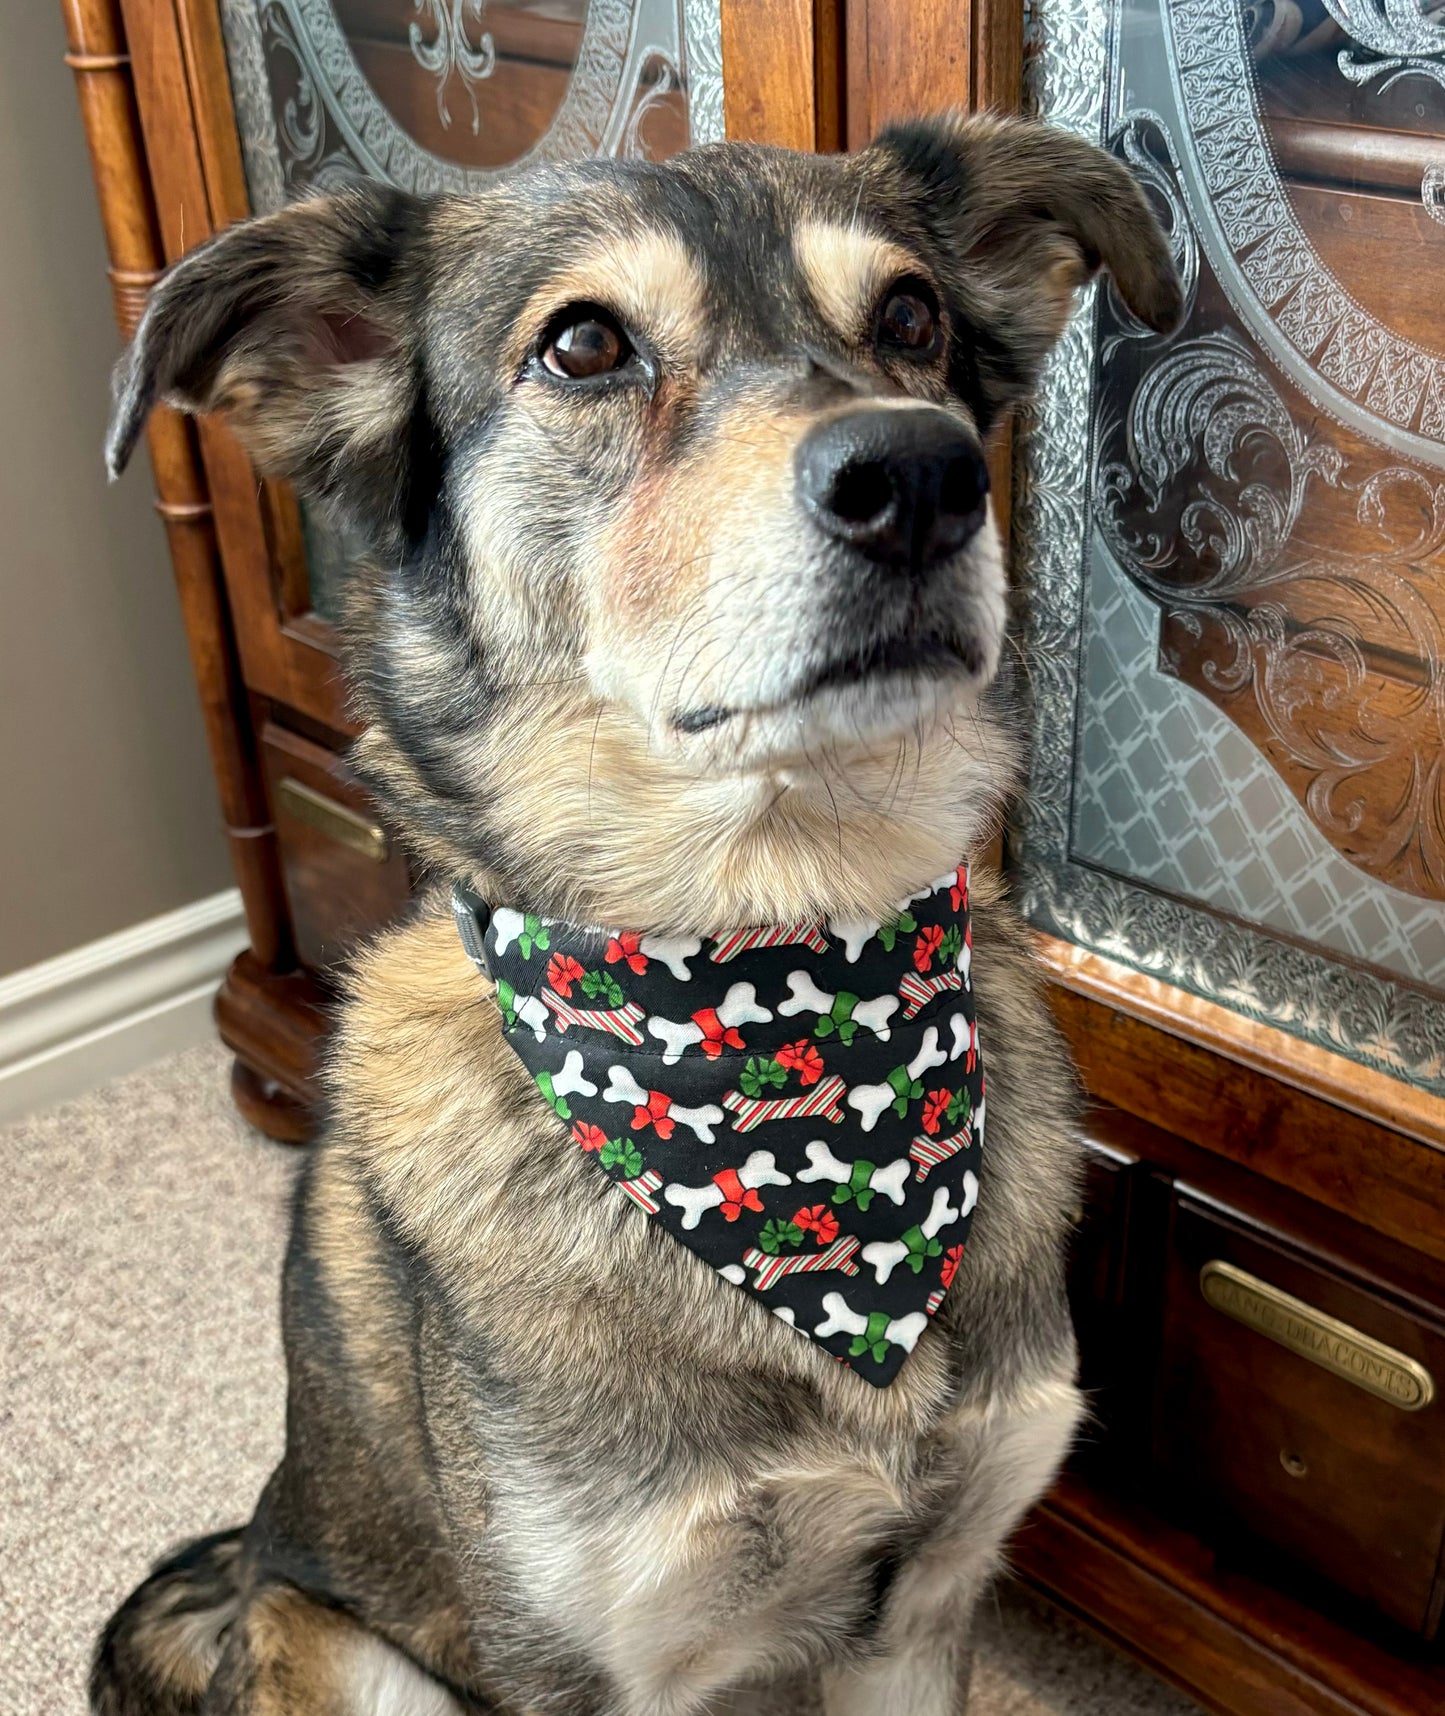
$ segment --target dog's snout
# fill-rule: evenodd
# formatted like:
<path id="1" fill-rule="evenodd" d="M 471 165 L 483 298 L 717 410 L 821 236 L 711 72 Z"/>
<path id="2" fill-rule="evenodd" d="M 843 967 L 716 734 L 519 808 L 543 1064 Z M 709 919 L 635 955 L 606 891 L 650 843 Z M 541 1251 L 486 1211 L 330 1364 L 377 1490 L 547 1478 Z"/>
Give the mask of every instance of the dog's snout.
<path id="1" fill-rule="evenodd" d="M 920 572 L 957 552 L 982 527 L 989 484 L 988 472 L 978 440 L 950 414 L 931 407 L 867 408 L 837 416 L 811 430 L 800 444 L 795 462 L 799 497 L 821 529 L 879 563 Z"/>

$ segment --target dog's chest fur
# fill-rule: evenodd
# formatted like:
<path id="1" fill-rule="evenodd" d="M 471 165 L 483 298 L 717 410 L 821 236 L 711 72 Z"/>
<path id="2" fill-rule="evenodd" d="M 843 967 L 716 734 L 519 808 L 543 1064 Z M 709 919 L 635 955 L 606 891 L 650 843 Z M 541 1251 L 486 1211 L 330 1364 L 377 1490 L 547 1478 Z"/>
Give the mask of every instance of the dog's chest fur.
<path id="1" fill-rule="evenodd" d="M 1010 1514 L 1047 1479 L 1077 1419 L 1072 1342 L 1058 1287 L 1059 1236 L 1073 1192 L 1067 1081 L 1020 1077 L 1015 1050 L 1047 1032 L 1012 919 L 988 915 L 977 939 L 974 984 L 990 1054 L 990 1198 L 947 1306 L 890 1387 L 875 1390 L 723 1283 L 585 1165 L 501 1037 L 495 1012 L 440 911 L 383 941 L 362 963 L 333 1061 L 337 1126 L 314 1171 L 298 1232 L 332 1305 L 354 1305 L 369 1326 L 348 1332 L 345 1360 L 384 1416 L 418 1417 L 407 1434 L 428 1452 L 417 1491 L 431 1489 L 448 1526 L 460 1602 L 479 1651 L 506 1680 L 507 1636 L 554 1638 L 562 1680 L 600 1672 L 611 1685 L 731 1683 L 865 1651 L 884 1596 L 896 1581 L 946 1553 L 951 1582 L 972 1555 L 990 1563 L 998 1533 L 978 1526 Z M 405 1258 L 391 1335 L 383 1334 L 370 1248 Z M 415 1393 L 385 1380 L 396 1371 L 415 1376 Z"/>

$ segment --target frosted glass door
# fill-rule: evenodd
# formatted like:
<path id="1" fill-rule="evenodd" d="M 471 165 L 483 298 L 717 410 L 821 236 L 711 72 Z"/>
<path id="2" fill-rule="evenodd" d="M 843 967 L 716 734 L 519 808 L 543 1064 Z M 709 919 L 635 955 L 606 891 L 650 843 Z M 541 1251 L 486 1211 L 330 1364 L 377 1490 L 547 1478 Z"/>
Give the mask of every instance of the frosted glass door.
<path id="1" fill-rule="evenodd" d="M 1053 933 L 1441 1094 L 1445 1092 L 1445 123 L 1445 14 L 1405 0 L 1040 0 L 1030 15 L 1028 98 L 1044 116 L 1102 142 L 1136 168 L 1170 233 L 1190 302 L 1183 330 L 1167 341 L 1136 324 L 1108 288 L 1095 291 L 1066 335 L 1020 455 L 1015 555 L 1034 587 L 1030 625 L 1036 754 L 1034 790 L 1012 844 L 1023 895 L 1032 918 Z"/>

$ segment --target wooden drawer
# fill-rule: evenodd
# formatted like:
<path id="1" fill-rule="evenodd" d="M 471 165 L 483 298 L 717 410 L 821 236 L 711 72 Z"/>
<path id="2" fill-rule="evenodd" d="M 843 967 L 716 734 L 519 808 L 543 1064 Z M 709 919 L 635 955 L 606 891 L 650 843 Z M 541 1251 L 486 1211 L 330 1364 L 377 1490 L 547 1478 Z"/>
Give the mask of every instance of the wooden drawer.
<path id="1" fill-rule="evenodd" d="M 270 722 L 262 730 L 262 752 L 271 805 L 278 832 L 283 871 L 297 950 L 305 965 L 322 970 L 337 964 L 359 938 L 397 917 L 409 898 L 409 872 L 403 853 L 380 826 L 366 796 L 339 758 L 318 744 Z"/>
<path id="2" fill-rule="evenodd" d="M 1445 1525 L 1445 1326 L 1426 1307 L 1374 1290 L 1180 1188 L 1176 1193 L 1164 1293 L 1161 1353 L 1153 1432 L 1155 1459 L 1178 1496 L 1188 1498 L 1206 1529 L 1229 1523 L 1272 1545 L 1417 1633 L 1433 1637 L 1439 1626 L 1441 1554 Z"/>
<path id="3" fill-rule="evenodd" d="M 1121 1388 L 1129 1383 L 1131 1347 L 1127 1310 L 1122 1299 L 1133 1184 L 1139 1164 L 1136 1157 L 1086 1137 L 1084 1182 L 1069 1255 L 1068 1285 L 1070 1305 L 1080 1350 L 1080 1381 L 1090 1397 L 1091 1419 L 1084 1445 L 1091 1447 L 1098 1442 L 1100 1428 L 1115 1429 Z"/>

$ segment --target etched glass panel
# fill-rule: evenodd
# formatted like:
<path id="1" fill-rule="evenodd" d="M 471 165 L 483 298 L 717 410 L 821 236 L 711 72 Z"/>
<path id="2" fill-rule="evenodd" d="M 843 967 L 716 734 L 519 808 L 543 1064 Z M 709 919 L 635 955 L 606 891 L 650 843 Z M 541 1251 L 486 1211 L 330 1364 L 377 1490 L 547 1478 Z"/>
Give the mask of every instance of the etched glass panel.
<path id="1" fill-rule="evenodd" d="M 527 162 L 604 155 L 657 159 L 723 135 L 719 0 L 221 0 L 228 63 L 252 206 L 257 213 L 274 211 L 290 199 L 366 176 L 420 192 L 475 190 Z M 335 617 L 335 584 L 352 554 L 331 525 L 308 515 L 306 522 L 313 606 L 326 617 Z"/>
<path id="2" fill-rule="evenodd" d="M 1056 355 L 1021 455 L 1015 555 L 1035 586 L 1030 622 L 1037 731 L 1034 788 L 1013 842 L 1027 909 L 1044 928 L 1445 1095 L 1445 325 L 1439 288 L 1445 258 L 1445 17 L 1399 0 L 1042 0 L 1030 17 L 1030 98 L 1042 115 L 1102 142 L 1135 167 L 1170 232 L 1190 304 L 1181 332 L 1164 340 L 1135 323 L 1108 288 L 1093 292 Z"/>

